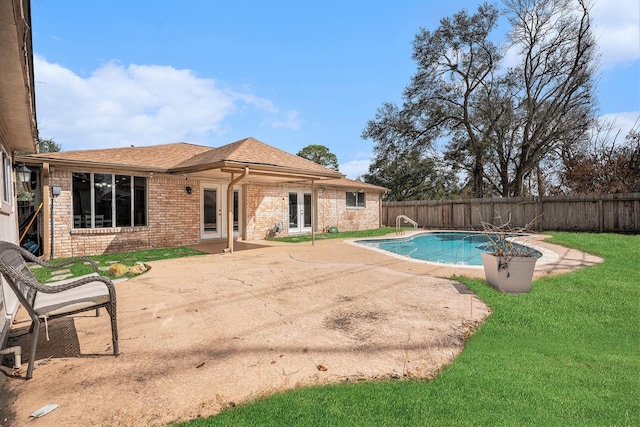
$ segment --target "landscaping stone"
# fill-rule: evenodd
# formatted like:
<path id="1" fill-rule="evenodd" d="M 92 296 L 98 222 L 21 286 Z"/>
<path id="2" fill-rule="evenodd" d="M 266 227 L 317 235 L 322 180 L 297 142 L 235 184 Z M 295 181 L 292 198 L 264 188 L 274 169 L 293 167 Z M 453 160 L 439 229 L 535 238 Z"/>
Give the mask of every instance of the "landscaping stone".
<path id="1" fill-rule="evenodd" d="M 108 270 L 109 274 L 117 277 L 125 274 L 129 271 L 129 267 L 119 263 L 117 263 L 111 265 Z"/>
<path id="2" fill-rule="evenodd" d="M 65 274 L 61 274 L 53 276 L 46 281 L 47 283 L 51 282 L 55 282 L 67 279 L 73 277 L 73 274 L 71 273 L 67 273 Z"/>
<path id="3" fill-rule="evenodd" d="M 147 271 L 148 267 L 144 263 L 140 262 L 136 262 L 136 264 L 130 267 L 119 263 L 111 265 L 108 270 L 111 275 L 118 277 L 127 274 L 139 275 Z"/>
<path id="4" fill-rule="evenodd" d="M 135 266 L 130 267 L 128 272 L 131 274 L 137 274 L 135 275 L 141 274 L 147 271 L 148 269 L 144 264 L 140 262 L 136 262 Z"/>
<path id="5" fill-rule="evenodd" d="M 68 274 L 71 272 L 69 268 L 65 268 L 65 269 L 56 270 L 51 272 L 51 275 L 54 276 L 59 276 Z M 55 280 L 61 280 L 59 278 Z"/>

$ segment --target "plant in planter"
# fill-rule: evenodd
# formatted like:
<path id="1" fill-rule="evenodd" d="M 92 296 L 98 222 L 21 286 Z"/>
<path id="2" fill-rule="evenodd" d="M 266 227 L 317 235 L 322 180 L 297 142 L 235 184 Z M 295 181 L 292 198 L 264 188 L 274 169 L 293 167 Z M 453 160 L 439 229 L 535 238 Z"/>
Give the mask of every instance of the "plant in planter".
<path id="1" fill-rule="evenodd" d="M 482 256 L 486 280 L 493 287 L 503 292 L 510 293 L 518 293 L 529 292 L 537 259 L 540 255 L 538 251 L 515 241 L 524 235 L 530 224 L 523 228 L 514 228 L 509 225 L 510 220 L 500 225 L 482 222 L 484 234 L 487 238 L 486 251 Z"/>

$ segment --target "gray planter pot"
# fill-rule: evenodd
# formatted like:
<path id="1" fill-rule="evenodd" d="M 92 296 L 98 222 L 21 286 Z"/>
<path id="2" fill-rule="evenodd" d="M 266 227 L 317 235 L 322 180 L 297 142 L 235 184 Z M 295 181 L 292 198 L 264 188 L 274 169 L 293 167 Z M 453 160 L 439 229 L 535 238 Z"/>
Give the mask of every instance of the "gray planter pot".
<path id="1" fill-rule="evenodd" d="M 482 257 L 486 280 L 490 285 L 499 290 L 506 293 L 526 293 L 530 291 L 537 257 L 513 257 L 501 258 L 489 253 L 482 253 Z"/>

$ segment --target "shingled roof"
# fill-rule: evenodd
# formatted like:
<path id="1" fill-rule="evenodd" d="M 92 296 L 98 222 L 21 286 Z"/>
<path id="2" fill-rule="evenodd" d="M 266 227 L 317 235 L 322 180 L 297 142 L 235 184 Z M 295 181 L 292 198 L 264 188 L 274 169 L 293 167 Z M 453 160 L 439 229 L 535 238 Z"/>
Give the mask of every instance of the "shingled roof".
<path id="1" fill-rule="evenodd" d="M 57 163 L 73 163 L 93 166 L 128 167 L 144 170 L 173 173 L 186 173 L 232 166 L 259 166 L 276 168 L 292 171 L 305 171 L 306 173 L 317 174 L 327 178 L 340 178 L 342 174 L 303 158 L 286 152 L 266 144 L 253 138 L 246 138 L 218 148 L 209 147 L 185 143 L 175 143 L 151 146 L 129 147 L 34 154 L 24 157 Z"/>
<path id="2" fill-rule="evenodd" d="M 288 153 L 253 138 L 247 138 L 216 148 L 180 142 L 160 145 L 72 151 L 36 154 L 19 157 L 29 161 L 48 162 L 54 164 L 74 165 L 97 168 L 102 167 L 125 168 L 166 173 L 194 173 L 206 171 L 248 167 L 252 170 L 263 170 L 275 173 L 285 173 L 288 177 L 299 176 L 308 179 L 323 179 L 324 185 L 353 188 L 357 187 L 384 192 L 385 188 L 347 179 L 341 173 L 322 166 L 299 156 Z"/>
<path id="3" fill-rule="evenodd" d="M 58 162 L 80 163 L 98 166 L 102 165 L 117 166 L 126 166 L 159 171 L 167 171 L 173 167 L 196 155 L 213 150 L 211 147 L 197 145 L 180 142 L 152 146 L 148 146 L 85 150 L 35 154 L 27 157 Z"/>
<path id="4" fill-rule="evenodd" d="M 269 166 L 308 171 L 314 171 L 325 174 L 333 171 L 309 160 L 296 155 L 291 154 L 266 144 L 253 138 L 246 138 L 224 146 L 196 155 L 173 168 L 176 171 L 180 171 L 192 169 L 203 169 L 221 164 L 230 164 L 234 163 L 239 164 Z M 342 174 L 336 173 L 332 174 L 337 177 Z"/>

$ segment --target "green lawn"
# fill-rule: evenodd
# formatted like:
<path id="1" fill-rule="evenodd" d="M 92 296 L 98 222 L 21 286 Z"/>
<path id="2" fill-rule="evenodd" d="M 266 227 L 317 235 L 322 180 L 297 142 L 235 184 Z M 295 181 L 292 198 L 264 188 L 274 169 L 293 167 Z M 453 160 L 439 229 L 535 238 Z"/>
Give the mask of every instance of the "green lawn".
<path id="1" fill-rule="evenodd" d="M 102 270 L 100 274 L 114 279 L 115 277 L 109 274 L 107 268 L 113 263 L 117 262 L 128 266 L 132 266 L 137 262 L 146 262 L 155 260 L 198 255 L 204 254 L 203 252 L 184 247 L 177 247 L 166 249 L 154 249 L 116 254 L 102 255 L 87 257 L 95 261 Z M 81 263 L 75 263 L 71 267 L 67 266 L 63 267 L 65 269 L 69 268 L 71 274 L 75 277 L 87 274 L 93 273 L 92 266 Z M 34 274 L 39 281 L 43 283 L 47 281 L 52 275 L 52 271 L 57 269 L 39 268 L 33 269 Z M 51 264 L 61 263 L 73 258 L 52 259 Z"/>
<path id="2" fill-rule="evenodd" d="M 406 426 L 423 425 L 578 426 L 625 426 L 640 425 L 640 236 L 553 233 L 552 242 L 601 255 L 606 263 L 563 275 L 534 281 L 531 294 L 509 295 L 498 293 L 481 280 L 457 279 L 467 285 L 492 308 L 492 314 L 469 341 L 456 361 L 431 381 L 392 380 L 307 388 L 284 393 L 230 409 L 210 419 L 192 421 L 182 426 L 225 426 L 250 425 L 279 426 Z"/>
<path id="3" fill-rule="evenodd" d="M 315 240 L 321 240 L 339 238 L 358 238 L 377 237 L 387 235 L 392 233 L 396 233 L 396 229 L 393 227 L 381 227 L 383 228 L 365 230 L 330 233 L 315 233 Z M 311 234 L 302 234 L 300 235 L 295 235 L 284 237 L 269 238 L 268 240 L 292 243 L 307 242 L 312 240 Z M 404 232 L 414 230 L 412 227 L 401 227 L 400 231 Z"/>

